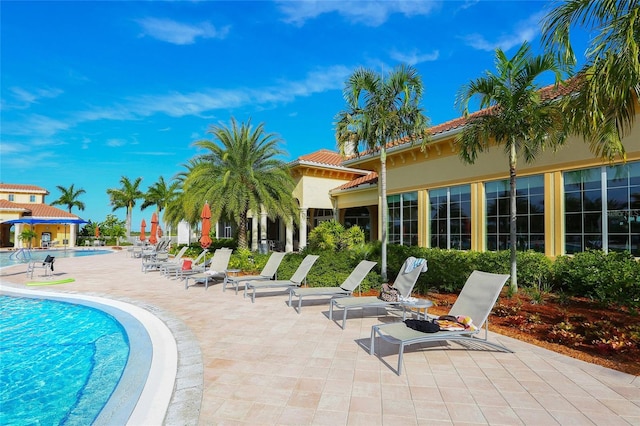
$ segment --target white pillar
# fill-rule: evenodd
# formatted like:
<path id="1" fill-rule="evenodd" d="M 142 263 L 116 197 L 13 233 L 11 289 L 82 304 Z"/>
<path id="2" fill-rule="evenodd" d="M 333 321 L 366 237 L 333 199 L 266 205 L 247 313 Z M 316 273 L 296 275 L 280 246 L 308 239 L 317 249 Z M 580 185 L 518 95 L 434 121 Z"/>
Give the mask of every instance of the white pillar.
<path id="1" fill-rule="evenodd" d="M 69 247 L 75 247 L 76 245 L 76 237 L 77 225 L 69 225 Z M 62 225 L 65 226 L 67 225 Z"/>
<path id="2" fill-rule="evenodd" d="M 256 215 L 257 214 L 253 214 L 251 219 L 252 221 L 251 245 L 251 250 L 253 251 L 257 251 L 258 249 L 258 219 Z"/>
<path id="3" fill-rule="evenodd" d="M 299 239 L 299 244 L 298 249 L 301 250 L 306 247 L 307 243 L 307 216 L 308 208 L 300 208 L 300 216 Z"/>
<path id="4" fill-rule="evenodd" d="M 24 248 L 23 243 L 21 239 L 20 240 L 20 235 L 23 229 L 22 230 L 23 226 L 24 225 L 16 223 L 14 227 L 14 244 L 15 248 Z"/>
<path id="5" fill-rule="evenodd" d="M 286 221 L 285 238 L 285 252 L 293 252 L 293 219 L 289 217 Z"/>
<path id="6" fill-rule="evenodd" d="M 260 242 L 266 242 L 267 238 L 267 215 L 266 211 L 262 210 L 260 216 Z"/>

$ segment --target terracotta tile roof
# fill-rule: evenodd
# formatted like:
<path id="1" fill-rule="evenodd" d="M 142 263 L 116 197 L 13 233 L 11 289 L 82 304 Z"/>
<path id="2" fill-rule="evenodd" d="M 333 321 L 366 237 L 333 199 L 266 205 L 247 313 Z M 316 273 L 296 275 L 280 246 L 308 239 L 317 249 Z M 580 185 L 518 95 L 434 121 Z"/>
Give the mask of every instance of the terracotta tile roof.
<path id="1" fill-rule="evenodd" d="M 358 178 L 348 182 L 334 189 L 337 190 L 344 190 L 354 188 L 366 184 L 376 184 L 378 180 L 378 175 L 376 172 L 372 172 L 367 175 Z"/>
<path id="2" fill-rule="evenodd" d="M 31 216 L 35 218 L 78 218 L 78 216 L 67 212 L 58 208 L 46 204 L 24 203 L 15 203 L 4 200 L 0 200 L 0 209 L 5 210 L 13 210 L 31 212 Z"/>
<path id="3" fill-rule="evenodd" d="M 298 161 L 310 162 L 315 163 L 336 166 L 341 166 L 343 161 L 343 157 L 337 152 L 326 149 L 321 149 L 321 150 L 308 154 L 299 157 Z"/>
<path id="4" fill-rule="evenodd" d="M 7 200 L 1 199 L 0 200 L 0 210 L 7 210 L 20 211 L 24 212 L 31 211 L 27 208 L 21 207 L 22 206 Z"/>
<path id="5" fill-rule="evenodd" d="M 552 84 L 544 87 L 540 89 L 540 94 L 541 98 L 546 100 L 551 99 L 555 99 L 577 91 L 583 79 L 579 76 L 569 80 L 563 84 L 556 86 Z M 470 114 L 466 117 L 462 116 L 429 128 L 429 133 L 433 136 L 461 128 L 466 124 L 468 120 L 484 115 L 488 114 L 496 107 L 490 107 Z M 410 139 L 406 137 L 387 144 L 387 149 L 409 143 Z M 360 156 L 371 154 L 370 149 L 361 153 Z M 358 156 L 352 155 L 344 160 L 352 160 Z M 374 149 L 375 153 L 380 149 Z"/>
<path id="6" fill-rule="evenodd" d="M 7 191 L 14 191 L 18 192 L 22 191 L 31 192 L 36 192 L 46 194 L 50 193 L 45 189 L 34 185 L 14 184 L 0 183 L 0 191 L 6 192 Z"/>

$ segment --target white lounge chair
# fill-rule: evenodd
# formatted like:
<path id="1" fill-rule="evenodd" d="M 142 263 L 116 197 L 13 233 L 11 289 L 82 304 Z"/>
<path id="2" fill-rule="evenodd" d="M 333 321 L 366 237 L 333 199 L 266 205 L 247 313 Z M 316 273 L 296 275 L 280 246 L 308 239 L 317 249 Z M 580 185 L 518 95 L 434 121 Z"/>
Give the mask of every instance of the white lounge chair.
<path id="1" fill-rule="evenodd" d="M 189 246 L 183 246 L 176 255 L 171 259 L 169 255 L 165 261 L 159 261 L 154 264 L 149 265 L 154 269 L 158 269 L 161 273 L 161 274 L 165 274 L 166 269 L 173 267 L 182 265 L 182 258 L 186 252 Z"/>
<path id="2" fill-rule="evenodd" d="M 235 293 L 238 294 L 238 287 L 240 282 L 246 283 L 247 282 L 257 280 L 270 280 L 275 277 L 277 280 L 277 270 L 286 254 L 285 252 L 272 252 L 267 261 L 264 267 L 261 271 L 259 275 L 253 275 L 237 276 L 237 277 L 226 275 L 223 284 L 223 291 L 225 291 L 227 285 L 233 285 L 235 289 Z"/>
<path id="3" fill-rule="evenodd" d="M 255 280 L 244 283 L 245 287 L 244 297 L 246 297 L 247 291 L 252 290 L 252 303 L 255 303 L 256 289 L 277 288 L 284 288 L 288 289 L 292 287 L 299 287 L 304 282 L 306 282 L 306 277 L 311 268 L 319 257 L 316 255 L 307 255 L 303 260 L 293 275 L 289 280 L 263 280 L 261 281 Z"/>
<path id="4" fill-rule="evenodd" d="M 456 316 L 469 316 L 477 328 L 458 331 L 439 331 L 432 333 L 418 331 L 408 327 L 404 322 L 374 325 L 371 331 L 370 354 L 375 354 L 375 337 L 378 336 L 383 340 L 399 345 L 399 353 L 397 373 L 400 376 L 404 350 L 406 346 L 421 343 L 440 341 L 454 341 L 480 343 L 501 351 L 512 352 L 504 346 L 488 341 L 488 317 L 496 302 L 503 287 L 510 276 L 501 274 L 495 274 L 478 271 L 474 271 L 467 280 L 448 315 Z M 483 325 L 485 329 L 484 338 L 473 337 L 481 332 Z"/>
<path id="5" fill-rule="evenodd" d="M 400 301 L 396 302 L 389 302 L 382 300 L 375 296 L 355 297 L 346 297 L 333 299 L 330 304 L 329 313 L 329 319 L 333 321 L 333 313 L 334 307 L 343 310 L 342 327 L 344 330 L 349 309 L 381 308 L 396 308 L 400 306 L 400 302 L 411 297 L 411 294 L 420 274 L 426 272 L 428 268 L 426 260 L 410 257 L 405 260 L 392 287 L 399 291 Z"/>
<path id="6" fill-rule="evenodd" d="M 350 296 L 354 290 L 358 287 L 377 262 L 363 260 L 357 265 L 351 273 L 339 287 L 317 287 L 295 288 L 290 288 L 289 305 L 292 306 L 292 297 L 298 297 L 298 304 L 297 313 L 301 312 L 302 299 L 305 297 L 330 296 L 332 299 Z"/>
<path id="7" fill-rule="evenodd" d="M 208 289 L 209 282 L 212 281 L 223 280 L 226 275 L 225 271 L 227 270 L 230 259 L 232 253 L 231 249 L 220 248 L 215 251 L 210 263 L 208 270 L 198 273 L 186 275 L 185 280 L 185 289 L 188 289 L 189 285 L 189 280 L 193 280 L 195 282 L 193 283 L 204 282 L 205 285 L 205 289 Z"/>
<path id="8" fill-rule="evenodd" d="M 201 265 L 203 269 L 205 267 L 206 255 L 209 251 L 205 248 L 196 258 L 192 260 L 183 258 L 181 262 L 172 265 L 168 265 L 163 269 L 166 276 L 174 274 L 176 278 L 181 277 L 185 261 L 189 260 L 191 263 L 191 268 L 200 268 Z M 198 269 L 199 273 L 200 269 Z"/>

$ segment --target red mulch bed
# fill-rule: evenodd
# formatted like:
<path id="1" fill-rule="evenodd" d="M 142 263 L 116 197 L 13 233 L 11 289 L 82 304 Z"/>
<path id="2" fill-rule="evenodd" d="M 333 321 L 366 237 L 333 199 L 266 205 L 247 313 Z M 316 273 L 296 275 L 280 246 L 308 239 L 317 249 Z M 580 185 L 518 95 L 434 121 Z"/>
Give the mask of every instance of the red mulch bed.
<path id="1" fill-rule="evenodd" d="M 578 359 L 634 375 L 640 375 L 640 318 L 638 312 L 619 307 L 604 307 L 588 299 L 580 298 L 562 298 L 549 294 L 535 300 L 521 292 L 509 298 L 504 290 L 489 318 L 490 330 L 505 335 Z M 426 297 L 435 304 L 428 310 L 430 314 L 439 315 L 446 314 L 456 298 L 456 294 L 429 293 Z M 378 293 L 371 290 L 369 295 Z"/>

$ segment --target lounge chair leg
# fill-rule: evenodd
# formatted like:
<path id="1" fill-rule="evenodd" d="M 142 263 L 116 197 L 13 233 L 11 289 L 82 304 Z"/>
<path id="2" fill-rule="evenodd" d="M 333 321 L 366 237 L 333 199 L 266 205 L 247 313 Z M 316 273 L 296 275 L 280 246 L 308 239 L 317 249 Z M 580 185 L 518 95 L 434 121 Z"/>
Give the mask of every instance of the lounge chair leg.
<path id="1" fill-rule="evenodd" d="M 403 358 L 404 347 L 404 343 L 401 343 L 399 349 L 399 355 L 398 364 L 397 375 L 399 376 L 401 375 L 401 371 Z"/>
<path id="2" fill-rule="evenodd" d="M 292 305 L 292 301 L 293 289 L 290 288 L 289 296 L 289 300 L 288 305 L 290 308 Z"/>
<path id="3" fill-rule="evenodd" d="M 344 330 L 346 325 L 347 314 L 348 310 L 345 305 L 345 309 L 344 307 L 343 312 L 342 329 Z"/>
<path id="4" fill-rule="evenodd" d="M 374 326 L 371 331 L 370 346 L 369 354 L 372 355 L 374 355 L 375 351 L 374 346 L 375 341 L 376 327 Z"/>
<path id="5" fill-rule="evenodd" d="M 329 319 L 332 320 L 333 307 L 335 300 L 336 299 L 332 299 L 330 303 L 329 314 Z"/>
<path id="6" fill-rule="evenodd" d="M 302 297 L 302 296 L 299 297 L 298 309 L 298 313 L 299 315 L 301 311 Z"/>
<path id="7" fill-rule="evenodd" d="M 252 299 L 252 303 L 255 303 L 255 296 L 256 290 L 254 286 L 253 290 Z"/>

